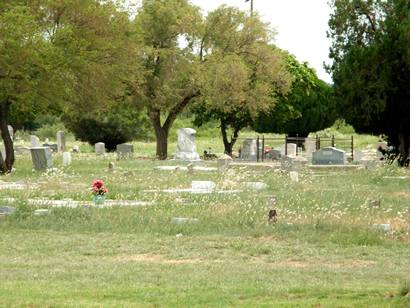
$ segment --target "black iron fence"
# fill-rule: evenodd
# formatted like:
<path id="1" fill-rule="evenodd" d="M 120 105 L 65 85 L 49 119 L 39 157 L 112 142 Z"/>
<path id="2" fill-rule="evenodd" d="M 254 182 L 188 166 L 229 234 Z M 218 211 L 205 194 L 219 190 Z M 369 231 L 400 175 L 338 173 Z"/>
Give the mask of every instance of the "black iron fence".
<path id="1" fill-rule="evenodd" d="M 352 162 L 354 158 L 354 137 L 346 138 L 338 138 L 333 135 L 329 137 L 322 137 L 317 135 L 313 138 L 295 136 L 275 137 L 267 137 L 263 136 L 251 137 L 240 137 L 237 141 L 238 151 L 241 157 L 242 143 L 246 140 L 254 140 L 256 143 L 256 161 L 264 161 L 266 158 L 266 154 L 279 146 L 283 146 L 284 154 L 288 156 L 288 144 L 296 144 L 296 155 L 301 155 L 307 147 L 307 143 L 313 144 L 314 150 L 318 150 L 325 147 L 335 147 L 345 151 L 350 157 Z"/>

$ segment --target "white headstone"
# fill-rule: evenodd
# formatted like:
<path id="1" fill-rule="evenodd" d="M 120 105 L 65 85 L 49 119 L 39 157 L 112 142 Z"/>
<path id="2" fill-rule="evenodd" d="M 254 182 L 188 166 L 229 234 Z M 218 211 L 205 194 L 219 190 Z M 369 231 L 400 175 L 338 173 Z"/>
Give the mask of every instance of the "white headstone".
<path id="1" fill-rule="evenodd" d="M 195 161 L 200 160 L 200 156 L 197 152 L 195 141 L 195 137 L 196 131 L 190 128 L 182 128 L 177 131 L 178 138 L 176 154 L 175 155 L 175 159 L 182 160 L 191 161 Z"/>
<path id="2" fill-rule="evenodd" d="M 232 161 L 233 161 L 232 157 L 231 157 L 228 155 L 224 154 L 218 158 L 217 163 L 218 169 L 219 171 L 223 171 L 227 169 Z"/>
<path id="3" fill-rule="evenodd" d="M 316 141 L 315 139 L 307 138 L 305 140 L 304 146 L 305 152 L 305 156 L 309 159 L 311 159 L 313 154 L 316 150 Z"/>
<path id="4" fill-rule="evenodd" d="M 202 193 L 213 192 L 215 189 L 216 185 L 214 182 L 210 181 L 192 181 L 191 185 L 191 189 L 193 193 Z"/>
<path id="5" fill-rule="evenodd" d="M 30 140 L 31 146 L 32 148 L 41 147 L 40 140 L 37 136 L 33 135 L 30 135 Z"/>
<path id="6" fill-rule="evenodd" d="M 81 152 L 80 151 L 79 145 L 73 145 L 72 152 L 77 153 Z"/>
<path id="7" fill-rule="evenodd" d="M 299 173 L 296 171 L 290 171 L 289 175 L 290 173 L 290 176 L 291 182 L 298 183 L 299 181 Z"/>
<path id="8" fill-rule="evenodd" d="M 281 149 L 281 153 L 283 157 L 285 155 L 290 156 L 296 156 L 297 148 L 297 144 L 291 143 L 287 143 L 287 154 L 285 154 L 285 150 L 286 144 L 282 145 Z"/>
<path id="9" fill-rule="evenodd" d="M 106 150 L 105 149 L 105 143 L 101 142 L 95 144 L 95 152 L 97 155 L 101 155 L 105 154 Z"/>
<path id="10" fill-rule="evenodd" d="M 49 147 L 35 147 L 30 149 L 33 165 L 35 170 L 41 171 L 52 168 L 53 164 L 51 150 Z"/>
<path id="11" fill-rule="evenodd" d="M 56 134 L 58 148 L 58 152 L 65 152 L 66 150 L 65 134 L 64 131 L 58 131 Z"/>
<path id="12" fill-rule="evenodd" d="M 244 185 L 246 189 L 251 190 L 257 191 L 267 189 L 268 187 L 269 186 L 265 183 L 261 182 L 245 182 Z"/>
<path id="13" fill-rule="evenodd" d="M 69 152 L 63 152 L 63 165 L 66 166 L 71 165 L 72 160 L 71 155 L 71 153 Z"/>

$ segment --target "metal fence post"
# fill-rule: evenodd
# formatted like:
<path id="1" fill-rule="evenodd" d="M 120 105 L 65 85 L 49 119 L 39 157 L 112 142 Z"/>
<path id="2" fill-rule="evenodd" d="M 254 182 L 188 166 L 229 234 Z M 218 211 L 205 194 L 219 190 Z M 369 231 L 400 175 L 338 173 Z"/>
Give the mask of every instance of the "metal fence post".
<path id="1" fill-rule="evenodd" d="M 332 137 L 331 141 L 332 147 L 335 147 L 335 139 L 333 134 Z"/>
<path id="2" fill-rule="evenodd" d="M 259 162 L 259 135 L 257 138 L 257 162 Z"/>
<path id="3" fill-rule="evenodd" d="M 285 135 L 285 156 L 287 156 L 287 151 L 288 139 L 288 135 Z"/>
<path id="4" fill-rule="evenodd" d="M 354 160 L 354 138 L 352 134 L 351 139 L 351 151 L 352 163 Z"/>

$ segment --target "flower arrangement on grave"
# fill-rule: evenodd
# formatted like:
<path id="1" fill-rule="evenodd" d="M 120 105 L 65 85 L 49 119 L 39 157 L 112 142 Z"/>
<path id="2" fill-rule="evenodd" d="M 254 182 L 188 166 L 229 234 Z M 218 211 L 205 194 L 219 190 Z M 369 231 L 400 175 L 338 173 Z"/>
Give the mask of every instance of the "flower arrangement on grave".
<path id="1" fill-rule="evenodd" d="M 92 184 L 91 190 L 94 197 L 94 200 L 95 204 L 103 204 L 105 200 L 105 196 L 108 192 L 108 190 L 105 186 L 103 181 L 101 180 L 94 180 Z"/>
<path id="2" fill-rule="evenodd" d="M 93 195 L 106 195 L 104 194 L 108 193 L 108 189 L 104 186 L 104 182 L 101 180 L 94 180 L 92 184 L 92 191 Z"/>

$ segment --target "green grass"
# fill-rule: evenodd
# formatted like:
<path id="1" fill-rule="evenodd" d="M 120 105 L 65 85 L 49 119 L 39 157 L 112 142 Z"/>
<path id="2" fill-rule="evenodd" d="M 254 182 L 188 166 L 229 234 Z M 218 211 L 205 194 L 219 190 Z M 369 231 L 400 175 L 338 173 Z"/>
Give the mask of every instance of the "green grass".
<path id="1" fill-rule="evenodd" d="M 5 181 L 21 181 L 36 185 L 28 190 L 1 190 L 2 206 L 9 203 L 4 198 L 15 197 L 17 209 L 15 214 L 0 219 L 0 307 L 58 307 L 62 306 L 163 307 L 197 306 L 282 307 L 409 307 L 410 301 L 405 295 L 410 267 L 410 195 L 408 179 L 388 178 L 409 175 L 408 170 L 390 166 L 362 170 L 315 172 L 307 169 L 300 172 L 300 183 L 292 184 L 287 173 L 278 170 L 263 168 L 235 167 L 223 173 L 196 173 L 157 171 L 152 168 L 159 165 L 179 164 L 174 161 L 159 162 L 152 159 L 155 144 L 135 142 L 137 155 L 146 158 L 117 162 L 113 154 L 97 157 L 90 153 L 73 154 L 73 165 L 62 168 L 62 156 L 54 156 L 56 171 L 47 173 L 33 172 L 29 156 L 18 156 L 14 173 L 1 178 Z M 49 216 L 34 216 L 35 207 L 27 205 L 28 198 L 91 200 L 89 188 L 95 178 L 102 178 L 110 190 L 108 199 L 152 201 L 153 205 L 144 207 L 84 208 L 54 208 Z M 257 192 L 245 191 L 234 194 L 214 194 L 206 195 L 146 193 L 145 189 L 188 188 L 192 180 L 212 180 L 222 189 L 241 189 L 244 181 L 264 181 L 268 186 L 267 190 Z M 267 224 L 267 212 L 272 206 L 266 203 L 271 195 L 277 195 L 278 223 Z M 177 225 L 170 223 L 173 217 L 197 218 L 199 223 Z M 391 223 L 392 232 L 383 233 L 372 226 L 381 223 Z M 197 148 L 208 143 L 219 143 L 216 139 L 201 137 Z M 374 199 L 381 199 L 381 209 L 369 208 L 369 202 Z M 107 172 L 110 160 L 116 163 L 115 172 Z M 215 162 L 203 162 L 208 166 L 216 166 Z M 170 154 L 175 146 L 171 144 Z"/>

